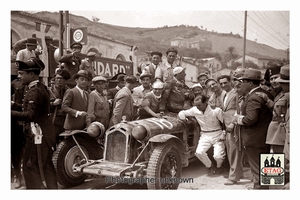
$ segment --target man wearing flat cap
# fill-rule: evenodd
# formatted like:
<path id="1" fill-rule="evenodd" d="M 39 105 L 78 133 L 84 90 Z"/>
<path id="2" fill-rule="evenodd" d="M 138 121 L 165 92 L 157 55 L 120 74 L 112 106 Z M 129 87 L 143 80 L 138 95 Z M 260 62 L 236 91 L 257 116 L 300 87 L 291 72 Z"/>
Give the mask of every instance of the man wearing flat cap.
<path id="1" fill-rule="evenodd" d="M 81 65 L 80 63 L 79 69 L 82 69 L 87 71 L 91 73 L 92 77 L 95 77 L 96 75 L 95 68 L 95 64 L 94 62 L 96 57 L 96 53 L 94 52 L 90 52 L 87 54 L 87 58 L 83 59 L 82 61 L 81 59 Z"/>
<path id="2" fill-rule="evenodd" d="M 104 76 L 100 75 L 99 76 L 95 76 L 92 80 L 92 82 L 95 88 L 89 95 L 88 112 L 87 110 L 86 126 L 88 127 L 91 123 L 95 121 L 99 122 L 104 125 L 105 128 L 108 129 L 110 109 L 106 93 L 103 91 L 106 89 L 107 85 L 107 80 Z"/>
<path id="3" fill-rule="evenodd" d="M 57 145 L 59 141 L 59 137 L 58 137 L 60 133 L 64 132 L 64 130 L 63 126 L 65 121 L 66 115 L 67 114 L 63 112 L 61 108 L 62 102 L 64 95 L 68 89 L 71 89 L 66 85 L 66 81 L 70 79 L 71 78 L 70 74 L 67 70 L 63 69 L 58 69 L 54 75 L 53 77 L 54 77 L 55 82 L 53 87 L 49 88 L 50 100 L 51 109 L 52 117 L 53 117 L 52 121 L 57 138 Z"/>
<path id="4" fill-rule="evenodd" d="M 64 96 L 62 104 L 62 111 L 66 113 L 66 119 L 64 125 L 64 129 L 67 130 L 83 130 L 86 126 L 86 119 L 88 104 L 88 93 L 86 90 L 87 86 L 91 80 L 89 73 L 85 70 L 79 70 L 78 73 L 73 76 L 74 79 L 76 83 L 76 85 L 74 88 L 67 90 Z"/>
<path id="5" fill-rule="evenodd" d="M 132 89 L 134 88 L 137 81 L 134 75 L 127 75 L 125 78 L 125 85 L 122 89 L 118 91 L 114 99 L 113 106 L 112 116 L 110 120 L 110 127 L 122 121 L 124 116 L 126 121 L 131 121 L 134 114 L 133 111 L 134 111 L 133 106 L 133 100 L 131 94 Z"/>
<path id="6" fill-rule="evenodd" d="M 23 173 L 27 190 L 28 189 L 57 189 L 57 184 L 55 168 L 52 162 L 52 156 L 55 145 L 55 138 L 56 138 L 51 121 L 50 108 L 50 100 L 46 85 L 39 82 L 39 74 L 45 67 L 44 63 L 39 59 L 35 57 L 31 57 L 27 62 L 19 61 L 16 62 L 19 72 L 21 81 L 23 85 L 28 85 L 28 89 L 25 94 L 24 100 L 22 105 L 12 102 L 11 120 L 17 120 L 24 121 L 24 128 L 23 128 L 26 140 L 23 158 Z M 46 187 L 43 183 L 44 180 L 46 183 Z"/>
<path id="7" fill-rule="evenodd" d="M 262 79 L 260 70 L 255 69 L 245 69 L 244 74 L 238 79 L 241 83 L 242 88 L 247 94 L 245 98 L 244 102 L 241 107 L 241 114 L 237 115 L 233 118 L 233 122 L 240 125 L 240 129 L 242 141 L 243 151 L 246 156 L 247 156 L 251 171 L 255 179 L 254 182 L 254 187 L 248 189 L 269 189 L 265 186 L 261 186 L 259 183 L 260 169 L 260 153 L 267 153 L 270 151 L 270 147 L 266 143 L 266 139 L 268 127 L 272 119 L 272 114 L 271 110 L 267 107 L 266 103 L 262 98 L 257 95 L 257 92 L 262 92 L 266 94 L 269 98 L 273 100 L 272 95 L 268 92 L 260 87 L 260 83 Z"/>

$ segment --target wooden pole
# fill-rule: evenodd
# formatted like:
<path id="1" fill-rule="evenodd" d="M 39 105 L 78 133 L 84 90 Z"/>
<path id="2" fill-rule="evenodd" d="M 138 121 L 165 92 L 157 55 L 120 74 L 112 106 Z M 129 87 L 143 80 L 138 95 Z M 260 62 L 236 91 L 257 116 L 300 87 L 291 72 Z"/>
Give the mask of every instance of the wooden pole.
<path id="1" fill-rule="evenodd" d="M 245 11 L 244 24 L 244 40 L 243 55 L 242 68 L 245 68 L 245 61 L 246 47 L 246 39 L 247 25 L 247 11 Z"/>

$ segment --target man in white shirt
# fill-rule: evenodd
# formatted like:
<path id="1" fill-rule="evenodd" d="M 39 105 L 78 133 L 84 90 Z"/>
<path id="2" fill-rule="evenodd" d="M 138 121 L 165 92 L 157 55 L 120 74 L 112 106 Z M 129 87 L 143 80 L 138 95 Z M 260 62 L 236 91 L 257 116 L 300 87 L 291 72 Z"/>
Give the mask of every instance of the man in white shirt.
<path id="1" fill-rule="evenodd" d="M 175 65 L 174 62 L 176 60 L 178 52 L 177 49 L 173 48 L 169 48 L 166 53 L 167 59 L 167 61 L 163 63 L 156 69 L 155 74 L 155 79 L 159 79 L 163 82 L 165 82 L 173 79 L 174 76 L 173 71 L 173 69 L 177 66 L 173 66 Z"/>
<path id="2" fill-rule="evenodd" d="M 19 51 L 18 52 L 16 58 L 17 61 L 21 61 L 25 62 L 29 60 L 32 57 L 36 57 L 35 51 L 34 51 L 37 47 L 37 42 L 36 38 L 28 38 L 26 44 L 26 48 Z"/>
<path id="3" fill-rule="evenodd" d="M 205 167 L 209 169 L 209 173 L 213 174 L 221 172 L 221 167 L 225 157 L 225 142 L 224 144 L 225 136 L 223 129 L 222 131 L 223 114 L 221 109 L 217 107 L 213 109 L 208 105 L 206 95 L 198 95 L 194 101 L 194 105 L 191 109 L 180 111 L 177 116 L 182 120 L 186 120 L 186 117 L 191 116 L 195 117 L 201 128 L 201 134 L 197 148 L 195 154 L 198 159 L 205 165 Z M 214 154 L 213 156 L 217 164 L 216 168 L 206 153 L 212 146 L 214 149 Z"/>

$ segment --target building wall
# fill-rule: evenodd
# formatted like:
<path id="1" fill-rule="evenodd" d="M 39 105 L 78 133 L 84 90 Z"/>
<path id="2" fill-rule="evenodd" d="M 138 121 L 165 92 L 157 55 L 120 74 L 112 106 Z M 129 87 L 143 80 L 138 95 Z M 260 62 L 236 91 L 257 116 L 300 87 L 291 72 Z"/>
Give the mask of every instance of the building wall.
<path id="1" fill-rule="evenodd" d="M 89 34 L 87 36 L 87 44 L 83 46 L 81 53 L 85 53 L 89 52 L 92 48 L 97 50 L 101 53 L 103 57 L 114 59 L 119 58 L 125 58 L 125 62 L 126 61 L 133 61 L 134 65 L 134 73 L 136 73 L 137 63 L 137 59 L 136 52 L 132 50 L 135 49 L 133 45 L 127 44 L 122 42 L 118 42 L 110 39 Z M 41 21 L 41 19 L 37 18 L 32 15 L 22 14 L 22 12 L 11 12 L 11 41 L 13 45 L 16 42 L 21 39 L 28 38 L 32 36 L 32 34 L 36 33 L 36 22 L 41 22 L 46 23 L 52 25 L 49 31 L 46 35 L 51 37 L 54 39 L 59 39 L 59 25 L 53 22 Z"/>

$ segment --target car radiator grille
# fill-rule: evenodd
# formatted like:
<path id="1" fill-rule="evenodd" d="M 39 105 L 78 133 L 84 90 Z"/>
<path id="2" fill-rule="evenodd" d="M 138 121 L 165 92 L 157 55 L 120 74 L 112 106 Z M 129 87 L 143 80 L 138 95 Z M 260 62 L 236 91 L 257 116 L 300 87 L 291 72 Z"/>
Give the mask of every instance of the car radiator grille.
<path id="1" fill-rule="evenodd" d="M 106 158 L 107 161 L 119 162 L 123 162 L 125 161 L 126 145 L 126 135 L 118 131 L 114 131 L 116 132 L 110 133 L 107 137 Z"/>

